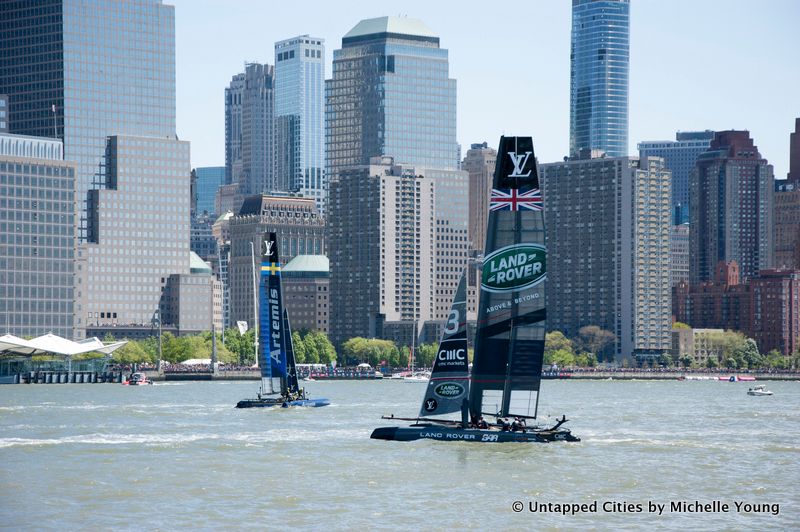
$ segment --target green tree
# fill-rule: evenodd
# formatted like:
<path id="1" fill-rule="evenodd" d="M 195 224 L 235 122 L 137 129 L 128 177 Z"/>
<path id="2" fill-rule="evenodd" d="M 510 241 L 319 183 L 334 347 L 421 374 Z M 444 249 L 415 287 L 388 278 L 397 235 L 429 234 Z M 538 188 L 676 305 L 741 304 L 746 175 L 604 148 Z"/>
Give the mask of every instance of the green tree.
<path id="1" fill-rule="evenodd" d="M 301 334 L 297 331 L 292 331 L 292 340 L 294 351 L 296 364 L 300 364 L 307 363 L 307 350 L 302 338 Z"/>
<path id="2" fill-rule="evenodd" d="M 694 358 L 689 355 L 684 355 L 678 359 L 680 364 L 683 368 L 687 368 L 691 367 L 694 363 Z"/>
<path id="3" fill-rule="evenodd" d="M 672 328 L 675 329 L 691 329 L 691 328 L 688 324 L 681 322 L 677 322 L 677 321 L 673 323 Z"/>
<path id="4" fill-rule="evenodd" d="M 597 359 L 594 354 L 585 352 L 581 352 L 575 356 L 575 365 L 582 367 L 595 367 L 597 364 Z"/>
<path id="5" fill-rule="evenodd" d="M 360 337 L 356 337 L 347 340 L 342 344 L 342 348 L 345 364 L 352 364 L 360 362 L 365 362 L 367 358 L 367 353 L 368 339 Z"/>
<path id="6" fill-rule="evenodd" d="M 734 355 L 739 363 L 739 367 L 754 369 L 760 367 L 763 363 L 763 359 L 754 340 L 748 337 L 745 341 L 737 346 Z"/>
<path id="7" fill-rule="evenodd" d="M 428 343 L 426 344 L 420 344 L 415 351 L 415 366 L 420 367 L 431 367 L 437 353 L 438 345 L 433 343 Z"/>
<path id="8" fill-rule="evenodd" d="M 410 355 L 410 350 L 409 346 L 403 346 L 399 351 L 398 361 L 395 367 L 407 367 L 409 363 Z"/>
<path id="9" fill-rule="evenodd" d="M 121 364 L 146 363 L 154 362 L 155 360 L 143 347 L 141 343 L 137 341 L 128 341 L 125 345 L 113 352 L 112 357 L 112 362 Z"/>
<path id="10" fill-rule="evenodd" d="M 307 362 L 312 363 L 318 363 L 329 364 L 336 359 L 336 352 L 334 347 L 328 338 L 326 334 L 321 331 L 314 330 L 309 332 L 302 338 L 305 345 L 306 351 Z"/>
<path id="11" fill-rule="evenodd" d="M 544 363 L 550 365 L 555 364 L 561 367 L 575 366 L 576 359 L 571 350 L 565 349 L 559 349 L 545 354 Z"/>
<path id="12" fill-rule="evenodd" d="M 250 365 L 255 363 L 255 348 L 254 344 L 255 338 L 255 333 L 254 329 L 249 329 L 244 335 L 240 334 L 238 328 L 230 328 L 226 330 L 225 339 L 225 345 L 228 350 L 234 354 L 239 364 L 246 365 Z"/>
<path id="13" fill-rule="evenodd" d="M 571 353 L 574 353 L 574 349 L 573 342 L 566 337 L 561 331 L 552 331 L 545 334 L 545 353 L 558 351 L 559 350 L 565 350 Z"/>
<path id="14" fill-rule="evenodd" d="M 708 357 L 706 361 L 706 367 L 710 369 L 714 369 L 719 367 L 719 364 L 717 360 L 713 357 Z"/>
<path id="15" fill-rule="evenodd" d="M 774 369 L 786 369 L 790 366 L 790 361 L 788 357 L 784 357 L 779 350 L 774 349 L 767 353 L 764 360 L 766 367 Z"/>
<path id="16" fill-rule="evenodd" d="M 666 367 L 672 367 L 673 365 L 673 361 L 672 356 L 666 353 L 663 353 L 659 358 L 658 362 L 661 366 Z"/>

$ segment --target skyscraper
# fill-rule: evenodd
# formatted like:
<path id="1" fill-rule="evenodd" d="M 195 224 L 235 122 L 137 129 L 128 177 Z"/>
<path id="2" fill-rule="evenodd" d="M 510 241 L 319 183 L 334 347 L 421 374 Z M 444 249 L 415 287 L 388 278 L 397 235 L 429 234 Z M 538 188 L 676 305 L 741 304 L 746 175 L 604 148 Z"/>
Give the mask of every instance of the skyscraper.
<path id="1" fill-rule="evenodd" d="M 572 0 L 571 70 L 570 75 L 570 153 L 572 157 L 578 156 L 582 150 L 603 150 L 609 157 L 627 156 L 628 130 L 629 44 L 629 0 Z"/>
<path id="2" fill-rule="evenodd" d="M 790 168 L 786 181 L 776 181 L 774 214 L 774 264 L 775 268 L 800 269 L 800 118 L 796 118 L 795 131 L 790 134 Z"/>
<path id="3" fill-rule="evenodd" d="M 276 180 L 283 190 L 299 192 L 304 196 L 314 198 L 320 213 L 324 215 L 327 191 L 324 170 L 324 112 L 325 52 L 324 39 L 304 35 L 275 43 L 275 108 Z"/>
<path id="4" fill-rule="evenodd" d="M 96 176 L 103 186 L 89 191 L 87 235 L 88 242 L 77 249 L 76 326 L 78 333 L 85 327 L 96 331 L 121 325 L 136 325 L 149 327 L 161 299 L 164 280 L 171 274 L 190 274 L 190 199 L 189 195 L 190 165 L 189 143 L 171 138 L 112 136 L 108 138 L 102 173 Z"/>
<path id="5" fill-rule="evenodd" d="M 761 156 L 748 131 L 717 131 L 708 151 L 700 155 L 691 177 L 690 192 L 690 282 L 694 284 L 712 279 L 717 265 L 720 261 L 737 261 L 743 279 L 752 278 L 758 271 L 773 266 L 773 201 L 774 187 L 772 166 Z"/>
<path id="6" fill-rule="evenodd" d="M 676 141 L 646 141 L 638 143 L 639 157 L 662 157 L 665 161 L 666 168 L 670 170 L 672 175 L 672 207 L 675 214 L 672 224 L 679 225 L 689 222 L 689 178 L 699 155 L 707 150 L 714 135 L 714 131 L 706 130 L 695 132 L 676 132 Z"/>
<path id="7" fill-rule="evenodd" d="M 63 161 L 63 142 L 50 138 L 32 137 L 0 133 L 0 235 L 0 331 L 18 336 L 39 336 L 50 332 L 65 337 L 71 337 L 73 324 L 74 228 L 74 202 L 75 164 Z"/>
<path id="8" fill-rule="evenodd" d="M 0 93 L 9 95 L 11 133 L 48 137 L 56 135 L 64 141 L 65 159 L 77 163 L 76 182 L 76 208 L 81 220 L 80 238 L 85 239 L 87 195 L 104 160 L 107 135 L 130 135 L 160 137 L 175 137 L 175 56 L 174 7 L 163 4 L 161 0 L 44 0 L 40 2 L 0 2 Z"/>
<path id="9" fill-rule="evenodd" d="M 225 90 L 225 184 L 239 183 L 242 168 L 241 148 L 242 136 L 242 101 L 245 84 L 245 73 L 240 73 L 233 76 L 229 85 Z"/>
<path id="10" fill-rule="evenodd" d="M 215 212 L 215 198 L 218 190 L 224 183 L 226 167 L 198 167 L 193 172 L 196 179 L 196 185 L 195 189 L 196 197 L 196 202 L 194 210 L 196 216 L 201 216 L 204 212 L 210 214 L 223 214 Z"/>
<path id="11" fill-rule="evenodd" d="M 489 203 L 495 165 L 498 153 L 485 142 L 481 144 L 472 144 L 465 157 L 461 168 L 469 174 L 469 220 L 468 231 L 472 249 L 481 254 L 485 245 Z"/>
<path id="12" fill-rule="evenodd" d="M 250 63 L 246 66 L 241 111 L 241 146 L 242 172 L 239 182 L 239 192 L 244 196 L 265 193 L 284 189 L 275 181 L 274 166 L 275 147 L 274 142 L 274 67 L 267 64 Z"/>
<path id="13" fill-rule="evenodd" d="M 795 131 L 790 134 L 790 169 L 787 178 L 791 181 L 800 181 L 800 118 L 795 118 Z"/>
<path id="14" fill-rule="evenodd" d="M 574 160 L 542 165 L 548 256 L 548 327 L 574 337 L 582 326 L 595 325 L 614 333 L 616 337 L 613 352 L 618 362 L 653 360 L 671 349 L 670 260 L 669 248 L 670 206 L 670 177 L 661 158 L 634 158 L 624 157 Z"/>
<path id="15" fill-rule="evenodd" d="M 396 162 L 425 168 L 458 169 L 458 149 L 456 137 L 456 81 L 449 78 L 448 50 L 439 47 L 439 38 L 419 20 L 405 17 L 381 17 L 361 21 L 342 38 L 342 49 L 334 51 L 332 79 L 326 80 L 326 162 L 330 178 L 343 168 L 369 165 L 371 156 L 392 156 Z"/>
<path id="16" fill-rule="evenodd" d="M 0 2 L 0 93 L 9 94 L 11 132 L 51 136 L 54 130 L 64 140 L 65 160 L 76 162 L 76 216 L 80 219 L 78 235 L 80 239 L 75 258 L 74 321 L 75 336 L 82 337 L 87 329 L 128 325 L 147 328 L 158 308 L 162 290 L 162 279 L 189 271 L 189 237 L 190 181 L 189 144 L 175 138 L 175 53 L 174 8 L 157 0 L 44 0 L 40 2 Z"/>

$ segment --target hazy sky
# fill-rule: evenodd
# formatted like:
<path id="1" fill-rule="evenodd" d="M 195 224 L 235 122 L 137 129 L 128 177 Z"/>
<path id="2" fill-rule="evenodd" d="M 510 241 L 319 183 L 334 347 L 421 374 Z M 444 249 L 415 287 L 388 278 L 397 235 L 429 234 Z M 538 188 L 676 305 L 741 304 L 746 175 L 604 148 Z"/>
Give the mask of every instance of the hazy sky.
<path id="1" fill-rule="evenodd" d="M 569 149 L 569 68 L 571 4 L 569 0 L 506 0 L 498 4 L 491 2 L 424 0 L 385 1 L 319 0 L 285 2 L 257 0 L 163 0 L 176 6 L 177 122 L 179 138 L 191 141 L 193 166 L 224 166 L 224 90 L 233 75 L 242 71 L 245 61 L 274 62 L 274 42 L 306 33 L 326 40 L 326 78 L 330 78 L 333 50 L 341 47 L 341 37 L 362 19 L 394 14 L 422 19 L 440 38 L 440 46 L 449 50 L 450 77 L 457 80 L 458 108 L 458 138 L 464 154 L 471 143 L 487 141 L 496 148 L 500 134 L 532 136 L 539 163 L 560 161 Z M 637 141 L 674 139 L 675 131 L 749 129 L 761 153 L 775 168 L 775 178 L 785 178 L 788 168 L 789 135 L 800 112 L 800 0 L 632 0 L 629 123 L 629 153 L 635 156 Z"/>

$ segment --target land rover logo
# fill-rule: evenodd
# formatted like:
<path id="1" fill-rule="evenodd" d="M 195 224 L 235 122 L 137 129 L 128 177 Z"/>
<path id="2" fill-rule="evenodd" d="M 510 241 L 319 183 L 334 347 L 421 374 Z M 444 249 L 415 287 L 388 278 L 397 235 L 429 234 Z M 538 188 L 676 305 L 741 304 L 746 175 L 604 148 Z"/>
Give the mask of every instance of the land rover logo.
<path id="1" fill-rule="evenodd" d="M 434 393 L 439 396 L 445 398 L 454 398 L 458 397 L 464 393 L 464 388 L 459 384 L 451 382 L 447 382 L 439 385 L 434 389 Z"/>
<path id="2" fill-rule="evenodd" d="M 536 244 L 514 244 L 497 250 L 489 255 L 484 259 L 481 284 L 482 288 L 490 292 L 503 292 L 530 288 L 546 278 L 546 251 L 544 247 Z"/>

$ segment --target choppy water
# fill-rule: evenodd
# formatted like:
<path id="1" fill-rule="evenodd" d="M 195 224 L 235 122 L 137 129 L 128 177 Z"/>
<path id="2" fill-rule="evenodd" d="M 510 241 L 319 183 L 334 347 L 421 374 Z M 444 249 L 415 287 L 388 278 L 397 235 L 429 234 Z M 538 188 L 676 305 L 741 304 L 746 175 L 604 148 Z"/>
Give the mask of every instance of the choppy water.
<path id="1" fill-rule="evenodd" d="M 416 415 L 424 385 L 401 382 L 309 382 L 310 395 L 331 398 L 333 406 L 316 409 L 233 409 L 238 400 L 255 395 L 257 382 L 186 382 L 134 388 L 116 385 L 10 385 L 0 387 L 0 527 L 15 529 L 268 529 L 579 529 L 799 529 L 800 517 L 800 382 L 769 383 L 773 397 L 747 397 L 747 383 L 701 382 L 545 381 L 540 412 L 555 417 L 567 413 L 573 432 L 584 440 L 576 444 L 481 444 L 422 441 L 406 443 L 369 440 L 373 427 L 390 424 L 380 420 L 380 414 Z M 528 502 L 598 504 L 597 510 L 572 515 L 528 512 Z M 729 504 L 729 511 L 702 514 L 670 511 L 671 501 Z M 778 512 L 737 513 L 735 501 L 781 506 Z M 663 516 L 648 512 L 648 502 L 667 504 Z M 611 503 L 641 505 L 642 511 L 622 512 Z M 515 500 L 524 503 L 524 512 L 511 511 Z"/>

